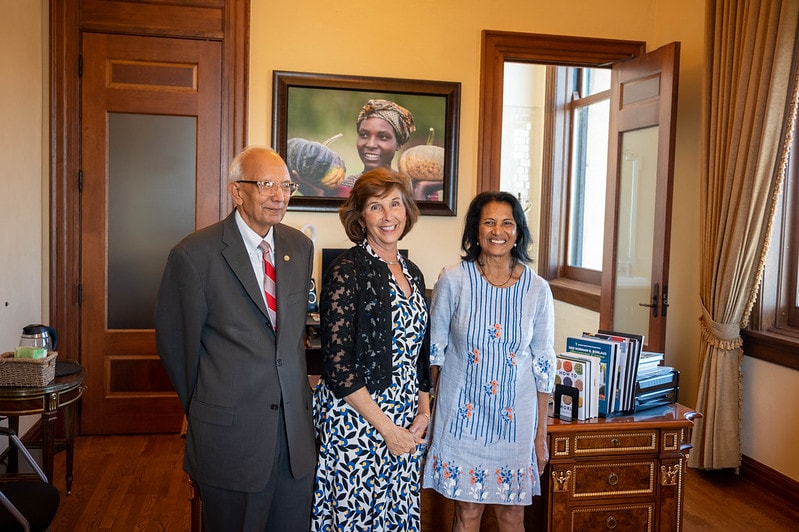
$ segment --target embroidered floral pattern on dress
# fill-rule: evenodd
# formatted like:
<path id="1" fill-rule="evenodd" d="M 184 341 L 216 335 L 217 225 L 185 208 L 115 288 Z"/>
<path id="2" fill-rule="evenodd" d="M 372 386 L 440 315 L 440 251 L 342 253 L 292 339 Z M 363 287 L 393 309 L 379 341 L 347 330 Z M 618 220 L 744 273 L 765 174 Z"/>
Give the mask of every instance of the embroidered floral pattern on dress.
<path id="1" fill-rule="evenodd" d="M 502 500 L 508 504 L 518 504 L 525 498 L 526 494 L 523 490 L 523 482 L 527 475 L 527 471 L 523 469 L 512 469 L 507 467 L 503 467 L 496 470 L 496 479 L 497 489 L 496 493 Z"/>
<path id="2" fill-rule="evenodd" d="M 506 363 L 510 366 L 515 366 L 516 362 L 515 353 L 511 351 L 506 357 Z"/>
<path id="3" fill-rule="evenodd" d="M 455 498 L 461 493 L 458 487 L 461 475 L 461 468 L 445 462 L 442 462 L 439 457 L 434 455 L 432 462 L 433 476 L 437 479 L 438 483 L 443 489 L 442 493 L 451 498 Z"/>
<path id="4" fill-rule="evenodd" d="M 534 441 L 537 423 L 538 393 L 550 393 L 554 387 L 554 316 L 551 292 L 546 282 L 527 266 L 516 283 L 506 288 L 497 288 L 486 283 L 473 263 L 463 261 L 444 270 L 436 283 L 431 311 L 431 345 L 434 352 L 430 362 L 441 366 L 437 393 L 435 419 L 424 476 L 424 486 L 455 500 L 499 504 L 531 504 L 532 496 L 540 493 Z"/>
<path id="5" fill-rule="evenodd" d="M 486 482 L 488 477 L 488 471 L 485 469 L 472 468 L 469 473 L 469 481 L 470 485 L 468 490 L 470 498 L 476 501 L 481 501 L 485 500 L 488 494 Z"/>

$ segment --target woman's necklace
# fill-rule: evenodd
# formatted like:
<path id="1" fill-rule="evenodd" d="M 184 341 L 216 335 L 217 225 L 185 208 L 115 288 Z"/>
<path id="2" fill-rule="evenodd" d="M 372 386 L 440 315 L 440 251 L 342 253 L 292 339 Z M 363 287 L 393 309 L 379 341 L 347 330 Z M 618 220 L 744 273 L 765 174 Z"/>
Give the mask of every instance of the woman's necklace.
<path id="1" fill-rule="evenodd" d="M 503 283 L 497 283 L 491 280 L 487 274 L 483 262 L 479 260 L 477 262 L 479 266 L 482 276 L 491 284 L 496 287 L 503 287 L 509 283 L 513 275 L 516 263 L 516 259 L 514 258 L 510 266 L 510 270 L 508 276 Z"/>
<path id="2" fill-rule="evenodd" d="M 400 264 L 399 258 L 399 253 L 396 254 L 394 260 L 387 260 L 380 256 L 380 255 L 373 247 L 369 245 L 366 239 L 363 244 L 368 247 L 371 251 L 373 255 L 374 255 L 380 260 L 390 266 L 392 265 L 396 265 Z"/>

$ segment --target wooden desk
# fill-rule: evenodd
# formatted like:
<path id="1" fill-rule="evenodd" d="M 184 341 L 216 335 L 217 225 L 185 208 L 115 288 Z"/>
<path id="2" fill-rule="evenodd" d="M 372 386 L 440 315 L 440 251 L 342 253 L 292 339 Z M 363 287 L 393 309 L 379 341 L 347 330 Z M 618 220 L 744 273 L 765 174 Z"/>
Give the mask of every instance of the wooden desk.
<path id="1" fill-rule="evenodd" d="M 549 418 L 548 435 L 550 461 L 542 478 L 542 496 L 534 498 L 533 505 L 525 511 L 525 525 L 528 530 L 566 531 L 589 530 L 639 531 L 681 531 L 686 456 L 690 446 L 693 419 L 702 416 L 678 403 L 645 410 L 635 415 L 567 422 Z"/>
<path id="2" fill-rule="evenodd" d="M 42 426 L 42 468 L 49 481 L 53 484 L 53 460 L 55 444 L 55 425 L 59 409 L 63 409 L 64 416 L 66 461 L 66 491 L 70 494 L 72 482 L 73 450 L 75 427 L 74 405 L 80 398 L 84 389 L 82 383 L 85 377 L 85 369 L 81 367 L 77 373 L 58 377 L 48 384 L 40 387 L 0 387 L 0 415 L 9 416 L 9 427 L 18 432 L 19 427 L 18 418 L 23 415 L 41 414 Z"/>

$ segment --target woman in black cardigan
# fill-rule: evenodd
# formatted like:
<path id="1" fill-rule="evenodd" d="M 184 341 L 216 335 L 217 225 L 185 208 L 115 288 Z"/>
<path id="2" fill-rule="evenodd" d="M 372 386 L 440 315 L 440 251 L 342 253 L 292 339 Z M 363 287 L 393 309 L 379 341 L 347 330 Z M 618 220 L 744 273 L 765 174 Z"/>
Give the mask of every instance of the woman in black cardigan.
<path id="1" fill-rule="evenodd" d="M 322 376 L 314 397 L 314 417 L 320 449 L 315 488 L 312 530 L 336 529 L 342 525 L 354 530 L 419 530 L 420 473 L 425 433 L 430 420 L 428 313 L 423 275 L 417 266 L 398 253 L 398 241 L 410 231 L 418 217 L 409 178 L 389 169 L 379 168 L 362 174 L 338 213 L 348 236 L 357 245 L 341 254 L 325 272 L 320 301 L 322 349 Z"/>

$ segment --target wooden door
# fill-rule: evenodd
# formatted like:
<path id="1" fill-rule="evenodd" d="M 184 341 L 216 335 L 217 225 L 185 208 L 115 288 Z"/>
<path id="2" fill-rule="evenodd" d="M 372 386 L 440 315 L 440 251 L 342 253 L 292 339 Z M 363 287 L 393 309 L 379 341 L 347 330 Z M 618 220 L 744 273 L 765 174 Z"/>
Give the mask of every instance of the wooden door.
<path id="1" fill-rule="evenodd" d="M 665 349 L 666 322 L 668 313 L 668 286 L 670 238 L 680 43 L 674 42 L 637 58 L 615 64 L 612 68 L 611 113 L 608 154 L 608 181 L 605 212 L 614 222 L 606 221 L 601 300 L 600 327 L 645 335 L 646 349 L 661 352 Z"/>
<path id="2" fill-rule="evenodd" d="M 81 94 L 80 265 L 80 358 L 87 372 L 82 408 L 81 433 L 114 433 L 175 432 L 180 429 L 183 411 L 157 356 L 152 316 L 157 288 L 169 248 L 185 235 L 220 219 L 221 193 L 225 185 L 221 175 L 221 138 L 222 44 L 217 41 L 83 33 Z"/>

